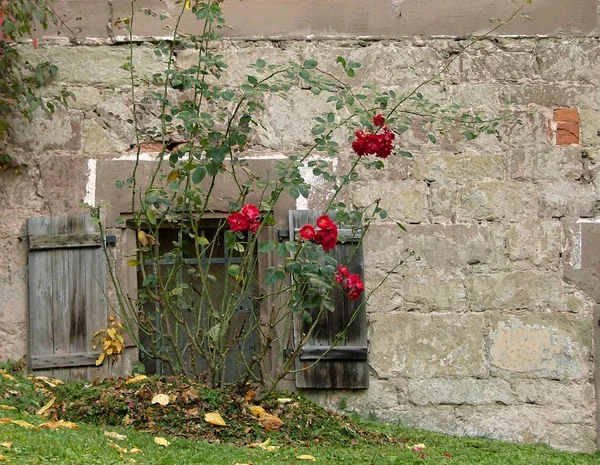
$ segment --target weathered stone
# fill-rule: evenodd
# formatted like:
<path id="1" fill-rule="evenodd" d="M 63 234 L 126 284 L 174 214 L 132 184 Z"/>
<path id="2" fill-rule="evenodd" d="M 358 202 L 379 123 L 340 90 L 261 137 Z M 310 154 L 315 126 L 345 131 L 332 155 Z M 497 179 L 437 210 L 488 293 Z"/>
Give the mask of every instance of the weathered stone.
<path id="1" fill-rule="evenodd" d="M 484 356 L 484 321 L 482 315 L 448 314 L 427 314 L 400 313 L 396 314 L 377 314 L 371 316 L 371 343 L 370 364 L 380 377 L 419 377 L 430 378 L 436 376 L 485 376 L 487 372 Z"/>
<path id="2" fill-rule="evenodd" d="M 494 81 L 517 81 L 535 79 L 539 74 L 535 57 L 532 53 L 520 52 L 513 52 L 507 53 L 496 49 L 484 52 L 468 53 L 462 57 L 462 79 L 465 81 L 485 82 Z M 510 66 L 501 65 L 501 63 L 510 63 Z"/>
<path id="3" fill-rule="evenodd" d="M 117 138 L 103 127 L 96 123 L 84 122 L 84 130 L 83 153 L 88 154 L 101 154 L 118 153 L 127 150 L 129 146 Z"/>
<path id="4" fill-rule="evenodd" d="M 104 124 L 108 126 L 121 143 L 128 145 L 132 145 L 136 143 L 136 138 L 135 127 L 133 123 L 133 112 L 129 98 L 120 94 L 100 103 L 97 107 L 96 111 L 102 120 Z"/>
<path id="5" fill-rule="evenodd" d="M 547 41 L 540 44 L 536 50 L 537 60 L 539 65 L 541 77 L 545 80 L 557 82 L 574 81 L 590 82 L 596 80 L 600 69 L 600 48 L 594 42 L 586 42 L 578 44 L 572 42 L 562 41 Z"/>
<path id="6" fill-rule="evenodd" d="M 448 404 L 457 405 L 466 404 L 470 405 L 493 404 L 514 404 L 516 400 L 514 395 L 511 391 L 511 384 L 501 379 L 481 379 L 465 378 L 459 379 L 451 378 L 414 379 L 409 382 L 409 398 L 412 403 L 419 405 L 441 405 Z"/>
<path id="7" fill-rule="evenodd" d="M 130 48 L 128 44 L 114 46 L 89 46 L 65 47 L 57 46 L 34 49 L 30 47 L 24 47 L 20 50 L 25 58 L 35 64 L 44 61 L 49 61 L 58 67 L 57 79 L 66 84 L 72 84 L 105 88 L 130 85 L 131 81 L 130 72 L 122 67 L 129 60 Z M 148 45 L 134 46 L 133 64 L 135 68 L 135 79 L 139 84 L 142 80 L 151 81 L 153 74 L 163 72 L 166 68 L 166 58 L 156 56 L 152 46 Z"/>
<path id="8" fill-rule="evenodd" d="M 417 158 L 417 160 L 413 175 L 417 179 L 421 180 L 434 181 L 438 183 L 443 183 L 449 180 L 456 181 L 494 179 L 501 179 L 503 176 L 503 162 L 501 156 L 496 154 L 489 155 L 473 154 L 432 154 L 432 153 Z"/>
<path id="9" fill-rule="evenodd" d="M 541 265 L 555 267 L 559 265 L 561 252 L 561 225 L 559 221 L 555 220 L 540 220 L 533 222 L 524 222 L 511 225 L 506 233 L 506 238 L 508 257 L 513 261 L 526 261 L 538 266 Z"/>
<path id="10" fill-rule="evenodd" d="M 486 275 L 473 275 L 466 278 L 467 294 L 469 298 L 469 303 L 471 311 L 521 309 L 530 309 L 556 307 L 563 292 L 563 283 L 558 272 L 517 271 L 508 273 L 504 272 Z"/>
<path id="11" fill-rule="evenodd" d="M 507 155 L 507 173 L 513 180 L 522 181 L 555 180 L 559 181 L 566 180 L 574 181 L 580 179 L 583 173 L 582 154 L 580 147 L 559 147 L 546 146 L 543 148 L 530 147 L 526 150 L 522 148 L 518 148 L 510 151 Z"/>
<path id="12" fill-rule="evenodd" d="M 484 181 L 480 182 L 470 182 L 460 189 L 458 196 L 457 217 L 461 221 L 470 219 L 488 221 L 504 219 L 515 220 L 525 217 L 535 217 L 538 209 L 538 194 L 534 186 L 528 183 L 518 183 L 502 181 Z"/>
<path id="13" fill-rule="evenodd" d="M 517 375 L 521 377 L 536 377 L 562 380 L 569 379 L 590 379 L 592 367 L 590 360 L 591 316 L 580 317 L 568 314 L 533 314 L 528 316 L 504 315 L 494 315 L 492 319 L 492 331 L 490 335 L 490 352 L 492 371 L 507 375 Z"/>
<path id="14" fill-rule="evenodd" d="M 82 143 L 81 130 L 83 115 L 81 112 L 72 110 L 58 110 L 53 114 L 51 118 L 43 116 L 40 110 L 36 113 L 32 122 L 21 118 L 10 122 L 13 129 L 11 133 L 13 143 L 25 148 L 38 151 L 49 150 L 58 150 L 79 151 Z"/>
<path id="15" fill-rule="evenodd" d="M 600 136 L 598 136 L 598 132 L 600 129 L 600 112 L 598 111 L 586 109 L 580 109 L 582 143 L 586 148 L 591 147 L 597 148 L 600 147 Z"/>
<path id="16" fill-rule="evenodd" d="M 519 403 L 540 405 L 546 405 L 556 409 L 564 409 L 579 410 L 590 412 L 594 410 L 594 387 L 592 383 L 588 381 L 584 381 L 579 383 L 569 382 L 562 382 L 554 380 L 542 379 L 520 379 L 511 381 L 514 394 Z"/>
<path id="17" fill-rule="evenodd" d="M 562 182 L 555 182 L 553 183 L 545 183 L 540 185 L 540 195 L 541 199 L 539 213 L 540 217 L 553 217 L 557 218 L 566 217 L 594 217 L 600 197 L 591 184 L 586 184 Z"/>
<path id="18" fill-rule="evenodd" d="M 79 204 L 85 197 L 89 171 L 88 166 L 88 160 L 80 156 L 45 156 L 40 161 L 40 188 L 47 199 L 49 209 L 52 216 L 62 216 L 70 214 L 75 214 L 79 215 L 85 213 Z"/>
<path id="19" fill-rule="evenodd" d="M 376 184 L 361 185 L 352 190 L 352 202 L 359 208 L 366 207 L 373 204 L 377 199 L 381 199 L 380 206 L 388 212 L 391 217 L 403 223 L 420 223 L 426 220 L 428 213 L 427 186 L 424 182 L 413 181 L 395 182 L 383 181 Z"/>

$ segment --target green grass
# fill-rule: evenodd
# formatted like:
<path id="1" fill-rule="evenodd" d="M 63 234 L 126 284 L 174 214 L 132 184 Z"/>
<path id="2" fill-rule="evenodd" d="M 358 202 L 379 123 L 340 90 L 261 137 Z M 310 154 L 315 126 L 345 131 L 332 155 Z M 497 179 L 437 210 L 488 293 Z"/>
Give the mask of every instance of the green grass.
<path id="1" fill-rule="evenodd" d="M 131 463 L 156 465 L 243 464 L 263 465 L 276 464 L 307 464 L 313 462 L 296 459 L 300 455 L 312 455 L 318 464 L 362 464 L 385 465 L 425 464 L 566 465 L 600 464 L 600 453 L 592 455 L 559 452 L 543 446 L 522 445 L 477 438 L 462 438 L 410 429 L 391 424 L 351 419 L 330 413 L 300 396 L 294 396 L 294 402 L 283 407 L 274 399 L 263 401 L 262 406 L 281 417 L 286 425 L 279 431 L 267 431 L 246 411 L 244 399 L 224 390 L 212 390 L 184 379 L 149 379 L 133 388 L 122 379 L 93 384 L 73 383 L 50 387 L 45 382 L 14 372 L 5 377 L 0 371 L 0 404 L 14 409 L 0 409 L 0 443 L 12 442 L 10 449 L 0 445 L 0 463 L 36 465 L 47 464 L 68 464 L 103 465 Z M 80 429 L 28 429 L 8 421 L 23 420 L 37 426 L 48 420 L 34 413 L 51 398 L 56 399 L 49 415 L 76 422 Z M 164 408 L 150 405 L 148 399 L 156 391 L 181 394 L 178 399 Z M 212 409 L 222 412 L 230 427 L 214 427 L 203 421 L 203 412 Z M 272 451 L 253 448 L 247 444 L 267 440 L 281 447 Z M 127 436 L 123 441 L 104 436 L 105 431 L 114 431 Z M 153 443 L 156 436 L 165 437 L 172 444 L 166 448 Z M 125 449 L 138 448 L 143 452 L 135 455 L 121 453 L 113 444 Z M 180 393 L 190 393 L 191 388 L 199 395 L 193 401 Z M 127 427 L 120 426 L 125 415 L 134 423 Z M 412 445 L 425 444 L 423 451 L 413 451 Z M 135 409 L 123 409 L 130 402 L 136 403 Z M 190 414 L 191 407 L 198 412 Z"/>
<path id="2" fill-rule="evenodd" d="M 286 446 L 271 452 L 253 448 L 220 443 L 211 443 L 175 437 L 166 437 L 172 444 L 166 448 L 153 444 L 154 435 L 126 428 L 106 428 L 81 424 L 78 430 L 60 429 L 56 430 L 28 429 L 12 424 L 0 424 L 0 442 L 13 441 L 10 449 L 1 448 L 0 453 L 7 457 L 7 463 L 28 465 L 45 464 L 72 464 L 103 465 L 127 463 L 124 458 L 133 457 L 138 464 L 176 465 L 221 464 L 306 464 L 311 462 L 296 459 L 297 455 L 308 454 L 314 456 L 319 464 L 373 464 L 380 465 L 403 464 L 535 464 L 543 465 L 600 464 L 600 455 L 575 454 L 558 452 L 542 446 L 518 445 L 482 439 L 464 439 L 396 427 L 369 423 L 370 428 L 409 439 L 409 443 L 425 443 L 424 457 L 400 444 L 390 445 L 314 445 L 298 447 Z M 121 447 L 142 449 L 142 453 L 138 455 L 122 455 L 108 443 L 112 441 L 103 435 L 105 430 L 116 431 L 127 436 L 125 440 L 112 440 Z M 42 420 L 31 415 L 10 412 L 12 417 L 39 424 Z M 444 457 L 445 452 L 453 457 Z"/>

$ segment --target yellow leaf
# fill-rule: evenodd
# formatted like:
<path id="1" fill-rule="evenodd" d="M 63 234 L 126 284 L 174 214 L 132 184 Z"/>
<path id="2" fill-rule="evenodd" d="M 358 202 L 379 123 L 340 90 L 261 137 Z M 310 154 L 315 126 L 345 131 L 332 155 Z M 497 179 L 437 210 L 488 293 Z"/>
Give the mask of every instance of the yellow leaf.
<path id="1" fill-rule="evenodd" d="M 293 399 L 289 398 L 279 398 L 278 397 L 277 402 L 281 404 L 286 404 L 292 402 Z"/>
<path id="2" fill-rule="evenodd" d="M 108 441 L 108 444 L 115 449 L 121 453 L 128 453 L 128 449 L 126 448 L 124 448 L 118 445 L 112 441 Z"/>
<path id="3" fill-rule="evenodd" d="M 13 381 L 15 380 L 14 376 L 11 375 L 7 373 L 2 373 L 2 376 L 7 379 Z"/>
<path id="4" fill-rule="evenodd" d="M 143 374 L 139 374 L 134 377 L 127 380 L 126 383 L 127 384 L 131 384 L 144 380 L 148 378 L 147 376 Z"/>
<path id="5" fill-rule="evenodd" d="M 185 9 L 188 9 L 189 11 L 190 7 L 191 0 L 186 0 L 185 3 Z"/>
<path id="6" fill-rule="evenodd" d="M 260 406 L 250 405 L 248 407 L 250 411 L 255 417 L 259 417 L 263 414 L 265 414 L 267 413 L 264 408 Z"/>
<path id="7" fill-rule="evenodd" d="M 123 435 L 116 432 L 113 432 L 105 431 L 104 434 L 105 437 L 108 437 L 113 439 L 122 440 L 126 439 L 126 435 Z"/>
<path id="8" fill-rule="evenodd" d="M 123 420 L 123 425 L 126 426 L 127 426 L 134 423 L 134 420 L 130 418 L 131 417 L 127 414 L 126 414 Z"/>
<path id="9" fill-rule="evenodd" d="M 10 423 L 12 423 L 27 429 L 31 429 L 36 428 L 36 426 L 32 424 L 22 420 L 11 420 Z"/>
<path id="10" fill-rule="evenodd" d="M 141 244 L 145 247 L 149 245 L 149 241 L 146 233 L 145 232 L 140 230 L 137 235 L 138 235 L 138 239 Z"/>
<path id="11" fill-rule="evenodd" d="M 41 416 L 45 414 L 48 410 L 54 403 L 56 399 L 56 398 L 53 397 L 51 400 L 38 410 L 37 410 L 36 414 Z"/>
<path id="12" fill-rule="evenodd" d="M 259 416 L 259 421 L 263 427 L 267 430 L 278 430 L 283 426 L 284 422 L 279 418 L 277 416 L 266 413 Z"/>
<path id="13" fill-rule="evenodd" d="M 316 458 L 311 455 L 300 455 L 296 457 L 297 459 L 304 460 L 316 461 Z"/>
<path id="14" fill-rule="evenodd" d="M 0 443 L 0 447 L 1 446 L 5 448 L 11 448 L 13 443 L 14 442 L 10 441 L 8 442 L 4 442 Z"/>
<path id="15" fill-rule="evenodd" d="M 167 178 L 167 183 L 170 183 L 175 181 L 178 179 L 180 172 L 178 169 L 174 170 L 170 173 L 169 174 Z M 189 9 L 189 0 L 187 0 L 186 4 L 186 8 Z"/>
<path id="16" fill-rule="evenodd" d="M 129 450 L 130 455 L 131 454 L 138 454 L 142 453 L 142 450 L 138 448 L 135 447 Z"/>
<path id="17" fill-rule="evenodd" d="M 222 426 L 227 426 L 225 422 L 221 416 L 218 412 L 210 412 L 212 413 L 207 413 L 204 418 L 206 422 L 213 425 Z"/>
<path id="18" fill-rule="evenodd" d="M 270 445 L 271 443 L 271 439 L 269 438 L 262 443 L 253 443 L 249 444 L 249 447 L 255 448 L 259 448 L 270 452 L 276 450 L 280 448 L 280 446 L 276 446 Z"/>
<path id="19" fill-rule="evenodd" d="M 139 261 L 135 259 L 132 259 L 127 261 L 127 266 L 133 267 L 137 267 L 139 265 Z"/>
<path id="20" fill-rule="evenodd" d="M 169 441 L 164 438 L 160 437 L 155 437 L 154 439 L 154 443 L 160 446 L 167 447 L 171 444 Z"/>
<path id="21" fill-rule="evenodd" d="M 156 404 L 157 403 L 163 406 L 165 406 L 169 404 L 169 396 L 165 394 L 158 394 L 153 397 L 153 398 L 151 402 L 152 404 Z"/>
<path id="22" fill-rule="evenodd" d="M 0 404 L 0 409 L 7 410 L 16 410 L 16 408 L 15 407 L 6 405 Z"/>
<path id="23" fill-rule="evenodd" d="M 1 454 L 0 455 L 0 461 L 5 461 L 9 458 L 8 457 Z"/>
<path id="24" fill-rule="evenodd" d="M 95 363 L 96 366 L 98 366 L 102 364 L 104 360 L 105 356 L 105 355 L 102 351 L 99 356 Z"/>
<path id="25" fill-rule="evenodd" d="M 74 429 L 78 429 L 78 425 L 74 423 L 63 420 L 60 420 L 56 421 L 52 421 L 46 422 L 38 426 L 41 428 L 54 429 L 63 428 Z"/>

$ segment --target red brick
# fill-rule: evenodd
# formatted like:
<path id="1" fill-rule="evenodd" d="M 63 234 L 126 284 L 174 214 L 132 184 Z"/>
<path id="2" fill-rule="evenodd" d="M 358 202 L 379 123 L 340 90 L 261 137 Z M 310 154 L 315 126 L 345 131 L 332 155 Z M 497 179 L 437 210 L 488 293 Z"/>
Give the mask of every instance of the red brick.
<path id="1" fill-rule="evenodd" d="M 563 146 L 575 144 L 579 144 L 579 124 L 574 122 L 559 122 L 557 126 L 556 137 L 556 145 Z"/>
<path id="2" fill-rule="evenodd" d="M 579 123 L 579 116 L 577 108 L 560 108 L 554 110 L 554 120 L 558 122 L 568 122 Z"/>

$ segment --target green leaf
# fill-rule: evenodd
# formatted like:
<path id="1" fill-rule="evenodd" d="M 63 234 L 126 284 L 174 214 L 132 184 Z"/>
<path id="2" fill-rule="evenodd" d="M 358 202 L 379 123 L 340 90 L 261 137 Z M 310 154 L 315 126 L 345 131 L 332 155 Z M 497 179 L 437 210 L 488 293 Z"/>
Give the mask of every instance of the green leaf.
<path id="1" fill-rule="evenodd" d="M 477 138 L 478 136 L 477 134 L 470 131 L 466 131 L 462 133 L 464 137 L 468 140 L 473 140 Z"/>
<path id="2" fill-rule="evenodd" d="M 192 176 L 192 182 L 196 184 L 198 184 L 203 180 L 206 175 L 207 171 L 205 167 L 200 165 L 194 169 Z"/>
<path id="3" fill-rule="evenodd" d="M 249 83 L 255 86 L 258 84 L 258 79 L 254 76 L 247 76 L 247 79 Z"/>
<path id="4" fill-rule="evenodd" d="M 139 265 L 139 261 L 135 259 L 132 259 L 127 261 L 127 266 L 135 267 Z"/>
<path id="5" fill-rule="evenodd" d="M 156 217 L 154 211 L 150 209 L 149 208 L 146 212 L 146 216 L 151 225 L 155 225 L 157 224 Z"/>
<path id="6" fill-rule="evenodd" d="M 330 113 L 327 114 L 327 122 L 329 123 L 333 123 L 335 120 L 335 114 L 330 112 Z"/>
<path id="7" fill-rule="evenodd" d="M 435 136 L 433 134 L 429 134 L 428 137 L 429 140 L 434 144 L 436 144 L 437 140 Z"/>
<path id="8" fill-rule="evenodd" d="M 274 242 L 269 241 L 265 241 L 260 244 L 258 248 L 258 251 L 262 253 L 266 253 L 270 252 L 274 250 L 276 246 Z"/>
<path id="9" fill-rule="evenodd" d="M 343 57 L 339 56 L 338 56 L 336 60 L 336 63 L 340 63 L 343 68 L 346 68 L 346 61 Z"/>
<path id="10" fill-rule="evenodd" d="M 401 156 L 407 158 L 413 159 L 414 158 L 411 152 L 405 151 L 398 151 L 400 152 L 396 152 Z"/>
<path id="11" fill-rule="evenodd" d="M 261 69 L 265 67 L 266 66 L 266 62 L 263 59 L 259 58 L 258 60 L 257 58 L 256 64 L 257 68 Z"/>
<path id="12" fill-rule="evenodd" d="M 233 277 L 237 277 L 240 275 L 241 271 L 241 270 L 240 266 L 236 264 L 233 264 L 228 267 L 228 272 L 227 270 L 228 275 L 232 276 Z"/>
<path id="13" fill-rule="evenodd" d="M 289 191 L 291 196 L 295 199 L 298 199 L 300 196 L 300 191 L 297 186 L 292 186 Z"/>
<path id="14" fill-rule="evenodd" d="M 406 232 L 407 232 L 407 230 L 404 225 L 403 226 L 400 222 L 396 222 L 397 226 L 402 230 Z"/>
<path id="15" fill-rule="evenodd" d="M 312 133 L 314 135 L 319 135 L 325 132 L 325 127 L 322 125 L 318 125 L 314 127 L 313 126 Z"/>
<path id="16" fill-rule="evenodd" d="M 350 61 L 348 64 L 348 67 L 352 69 L 358 69 L 362 67 L 362 64 L 359 62 L 354 61 Z"/>
<path id="17" fill-rule="evenodd" d="M 354 69 L 348 68 L 347 67 L 346 72 L 347 76 L 351 78 L 355 77 L 355 73 Z"/>
<path id="18" fill-rule="evenodd" d="M 198 236 L 200 237 L 196 237 L 196 241 L 199 245 L 204 246 L 205 246 L 209 245 L 209 241 L 206 237 L 202 236 Z"/>
<path id="19" fill-rule="evenodd" d="M 308 59 L 303 63 L 303 67 L 306 68 L 310 69 L 315 68 L 318 64 L 318 62 L 316 60 L 312 59 Z"/>

